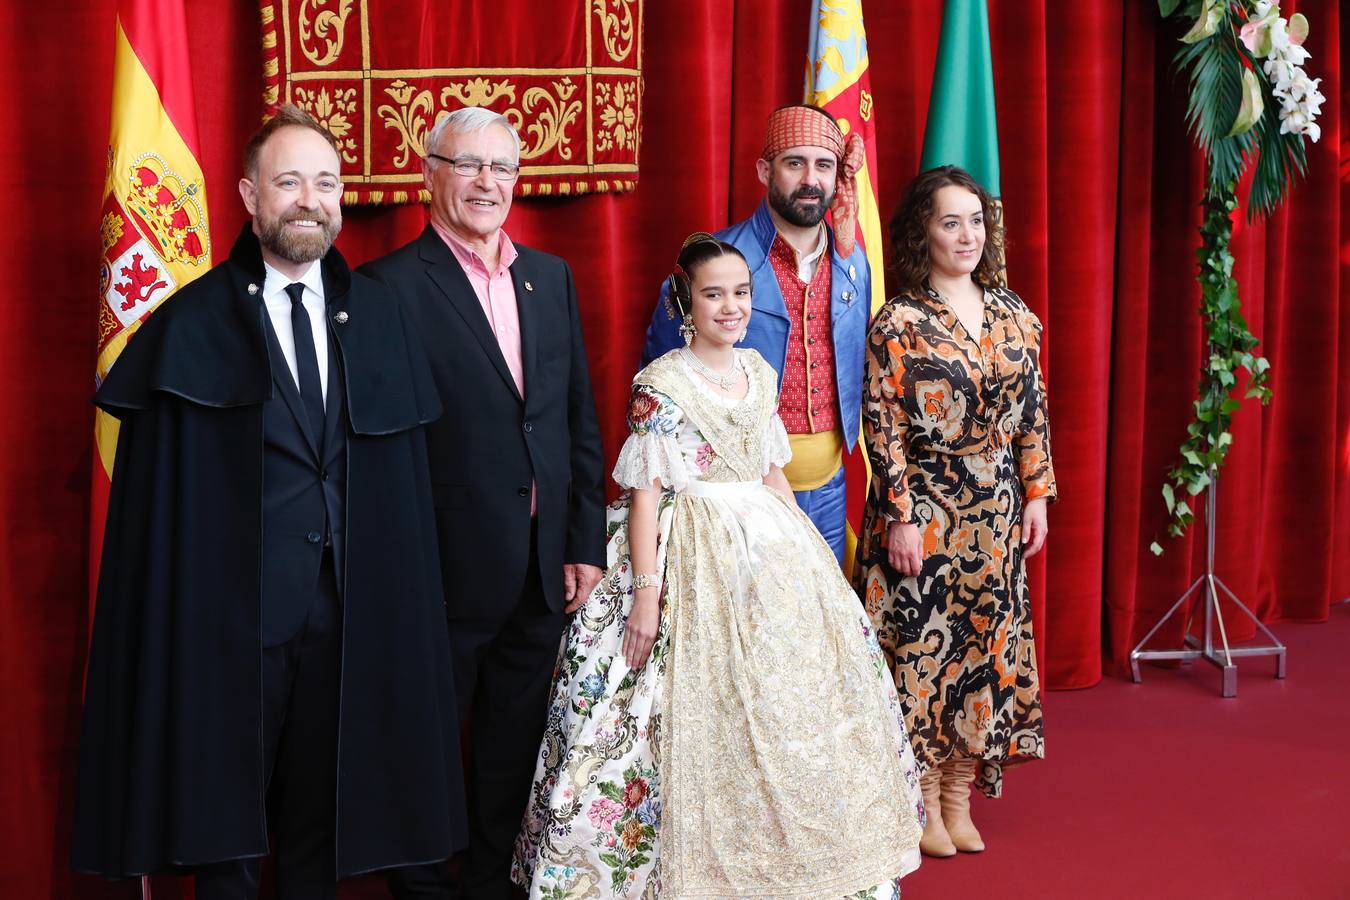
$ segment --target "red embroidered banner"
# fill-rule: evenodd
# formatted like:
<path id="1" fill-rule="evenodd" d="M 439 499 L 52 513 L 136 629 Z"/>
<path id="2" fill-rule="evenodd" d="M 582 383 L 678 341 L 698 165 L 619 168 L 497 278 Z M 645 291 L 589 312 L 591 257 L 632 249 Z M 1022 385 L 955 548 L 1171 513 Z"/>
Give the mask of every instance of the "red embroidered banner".
<path id="1" fill-rule="evenodd" d="M 310 112 L 332 132 L 342 147 L 346 203 L 403 203 L 427 199 L 420 174 L 425 135 L 440 116 L 464 105 L 485 107 L 504 114 L 519 131 L 522 143 L 521 195 L 562 195 L 633 190 L 637 181 L 641 115 L 642 0 L 498 0 L 490 5 L 474 0 L 261 0 L 266 99 L 269 109 L 286 100 Z"/>

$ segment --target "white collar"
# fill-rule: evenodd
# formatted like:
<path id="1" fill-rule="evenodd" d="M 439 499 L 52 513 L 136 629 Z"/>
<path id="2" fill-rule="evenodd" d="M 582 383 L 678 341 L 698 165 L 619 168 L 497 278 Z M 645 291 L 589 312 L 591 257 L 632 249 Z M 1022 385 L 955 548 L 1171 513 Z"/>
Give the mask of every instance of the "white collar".
<path id="1" fill-rule="evenodd" d="M 285 288 L 294 281 L 302 284 L 315 296 L 321 300 L 325 299 L 320 261 L 316 259 L 299 279 L 292 279 L 280 272 L 269 264 L 264 261 L 265 279 L 263 294 L 265 299 L 275 299 L 279 296 L 285 298 Z"/>
<path id="2" fill-rule="evenodd" d="M 816 262 L 824 253 L 828 245 L 826 229 L 822 224 L 818 231 L 818 241 L 814 249 L 806 255 L 800 258 L 799 263 L 800 265 L 813 267 Z"/>

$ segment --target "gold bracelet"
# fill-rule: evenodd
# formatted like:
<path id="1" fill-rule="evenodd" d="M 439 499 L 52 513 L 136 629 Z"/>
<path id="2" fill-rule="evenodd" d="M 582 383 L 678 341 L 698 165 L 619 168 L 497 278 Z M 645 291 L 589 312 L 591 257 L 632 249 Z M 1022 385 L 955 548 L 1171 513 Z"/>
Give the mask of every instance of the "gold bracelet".
<path id="1" fill-rule="evenodd" d="M 656 587 L 659 583 L 659 575 L 655 574 L 637 574 L 633 576 L 632 582 L 635 590 L 650 587 Z"/>

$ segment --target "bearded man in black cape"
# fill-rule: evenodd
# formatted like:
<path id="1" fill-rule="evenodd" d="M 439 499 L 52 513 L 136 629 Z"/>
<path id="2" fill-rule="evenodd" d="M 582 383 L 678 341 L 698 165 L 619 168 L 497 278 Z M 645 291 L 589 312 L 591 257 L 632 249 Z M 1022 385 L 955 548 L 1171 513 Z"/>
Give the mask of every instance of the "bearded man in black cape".
<path id="1" fill-rule="evenodd" d="M 384 287 L 350 270 L 332 243 L 341 225 L 339 159 L 332 137 L 305 112 L 287 106 L 249 141 L 240 189 L 251 219 L 225 261 L 166 301 L 142 326 L 102 385 L 95 403 L 121 421 L 99 585 L 87 687 L 73 847 L 75 868 L 115 878 L 165 871 L 196 872 L 198 900 L 254 897 L 271 832 L 280 897 L 334 897 L 339 877 L 446 858 L 465 843 L 464 805 L 453 688 L 423 427 L 442 411 L 421 346 Z"/>

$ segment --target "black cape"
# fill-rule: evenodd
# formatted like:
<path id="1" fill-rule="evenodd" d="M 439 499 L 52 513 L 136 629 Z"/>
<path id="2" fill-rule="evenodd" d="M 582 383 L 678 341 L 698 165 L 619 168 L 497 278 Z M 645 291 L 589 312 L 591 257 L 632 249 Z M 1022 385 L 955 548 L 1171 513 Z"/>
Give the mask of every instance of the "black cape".
<path id="1" fill-rule="evenodd" d="M 165 301 L 130 341 L 94 401 L 121 421 L 102 560 L 88 674 L 73 841 L 76 869 L 119 878 L 267 853 L 261 741 L 260 610 L 262 486 L 262 404 L 272 398 L 273 384 L 263 322 L 264 267 L 258 242 L 247 225 L 227 260 Z M 338 876 L 443 858 L 466 842 L 457 722 L 423 430 L 442 411 L 423 351 L 383 286 L 354 273 L 334 249 L 321 262 L 330 321 L 330 337 L 346 386 L 348 474 L 336 838 Z"/>

